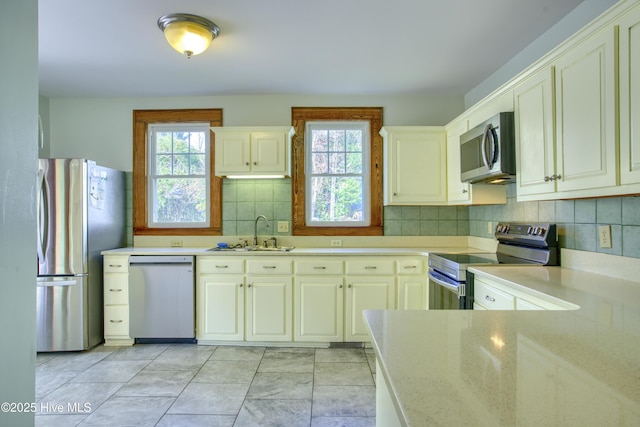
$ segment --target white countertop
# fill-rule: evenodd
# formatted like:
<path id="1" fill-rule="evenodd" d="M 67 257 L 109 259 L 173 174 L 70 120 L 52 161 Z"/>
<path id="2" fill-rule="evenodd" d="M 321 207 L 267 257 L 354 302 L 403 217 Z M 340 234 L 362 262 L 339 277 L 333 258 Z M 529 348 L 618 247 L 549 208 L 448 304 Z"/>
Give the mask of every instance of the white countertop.
<path id="1" fill-rule="evenodd" d="M 284 256 L 288 255 L 303 256 L 315 256 L 320 255 L 329 256 L 352 255 L 366 255 L 425 256 L 431 253 L 453 253 L 486 252 L 481 249 L 466 247 L 418 247 L 396 248 L 383 248 L 365 247 L 343 248 L 297 247 L 290 251 L 208 251 L 209 248 L 185 247 L 127 247 L 103 251 L 102 255 L 186 255 L 235 256 Z"/>
<path id="2" fill-rule="evenodd" d="M 486 266 L 474 267 L 470 271 L 485 273 L 504 284 L 516 287 L 524 286 L 580 306 L 577 310 L 555 311 L 364 311 L 382 373 L 386 379 L 397 409 L 405 423 L 413 426 L 436 425 L 562 425 L 638 425 L 640 418 L 640 283 L 559 267 Z"/>

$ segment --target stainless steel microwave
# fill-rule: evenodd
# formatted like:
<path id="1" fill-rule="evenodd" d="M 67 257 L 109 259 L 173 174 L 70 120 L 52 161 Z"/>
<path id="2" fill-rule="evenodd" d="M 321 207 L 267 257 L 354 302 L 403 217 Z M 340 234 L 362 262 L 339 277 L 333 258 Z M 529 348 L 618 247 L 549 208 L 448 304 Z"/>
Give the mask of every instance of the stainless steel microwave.
<path id="1" fill-rule="evenodd" d="M 478 183 L 482 182 L 495 184 L 512 182 L 515 178 L 515 150 L 514 117 L 512 112 L 503 112 L 494 116 L 470 130 L 460 136 L 461 182 Z"/>

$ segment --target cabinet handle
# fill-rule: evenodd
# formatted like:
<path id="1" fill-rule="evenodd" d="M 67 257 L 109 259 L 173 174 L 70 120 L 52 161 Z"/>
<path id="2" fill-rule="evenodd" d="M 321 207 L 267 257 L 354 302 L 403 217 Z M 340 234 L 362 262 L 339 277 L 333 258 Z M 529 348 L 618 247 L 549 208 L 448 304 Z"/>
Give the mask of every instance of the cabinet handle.
<path id="1" fill-rule="evenodd" d="M 368 269 L 373 269 L 373 270 L 377 269 L 377 266 L 366 266 L 363 268 Z"/>
<path id="2" fill-rule="evenodd" d="M 349 283 L 348 288 L 352 288 L 352 284 L 350 284 Z"/>
<path id="3" fill-rule="evenodd" d="M 267 265 L 263 266 L 263 269 L 276 269 L 276 266 L 270 265 L 272 266 L 268 266 Z"/>
<path id="4" fill-rule="evenodd" d="M 248 166 L 251 164 L 248 162 L 246 162 L 245 165 Z"/>
<path id="5" fill-rule="evenodd" d="M 122 266 L 123 265 L 119 265 L 109 264 L 110 267 L 117 268 L 121 268 Z"/>
<path id="6" fill-rule="evenodd" d="M 257 162 L 253 162 L 254 165 L 257 165 Z"/>
<path id="7" fill-rule="evenodd" d="M 395 192 L 394 191 L 393 196 L 397 196 L 397 193 Z"/>
<path id="8" fill-rule="evenodd" d="M 317 270 L 325 270 L 326 268 L 326 266 L 314 266 L 314 269 Z"/>
<path id="9" fill-rule="evenodd" d="M 225 269 L 229 267 L 228 265 L 216 265 L 215 268 L 221 269 Z"/>
<path id="10" fill-rule="evenodd" d="M 239 287 L 242 288 L 243 286 L 242 282 L 241 284 L 240 282 Z"/>
<path id="11" fill-rule="evenodd" d="M 548 176 L 545 176 L 544 179 L 545 182 L 548 182 L 552 179 Z"/>
<path id="12" fill-rule="evenodd" d="M 110 292 L 122 292 L 122 289 L 109 289 Z"/>
<path id="13" fill-rule="evenodd" d="M 561 179 L 561 175 L 560 174 L 556 175 L 555 174 L 551 176 L 551 179 L 554 180 L 559 180 Z"/>
<path id="14" fill-rule="evenodd" d="M 415 269 L 418 267 L 414 265 L 411 266 L 404 266 L 404 269 Z"/>
<path id="15" fill-rule="evenodd" d="M 247 287 L 250 288 L 252 287 L 252 284 L 247 284 Z"/>
<path id="16" fill-rule="evenodd" d="M 340 283 L 339 288 L 342 289 L 343 287 L 342 283 L 341 285 Z"/>
<path id="17" fill-rule="evenodd" d="M 464 189 L 462 191 L 463 194 L 468 192 L 468 190 Z"/>
<path id="18" fill-rule="evenodd" d="M 491 302 L 495 302 L 495 298 L 491 297 L 488 294 L 487 296 L 486 294 L 485 299 Z"/>
<path id="19" fill-rule="evenodd" d="M 110 320 L 111 323 L 123 323 L 123 320 Z"/>

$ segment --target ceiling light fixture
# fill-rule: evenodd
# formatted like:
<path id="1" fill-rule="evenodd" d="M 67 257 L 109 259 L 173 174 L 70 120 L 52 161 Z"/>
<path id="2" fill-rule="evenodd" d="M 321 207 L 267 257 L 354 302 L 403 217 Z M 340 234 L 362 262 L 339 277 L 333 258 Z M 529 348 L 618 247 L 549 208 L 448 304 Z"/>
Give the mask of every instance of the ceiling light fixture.
<path id="1" fill-rule="evenodd" d="M 157 25 L 163 32 L 167 41 L 172 48 L 189 58 L 193 55 L 197 55 L 205 51 L 209 46 L 214 38 L 218 36 L 220 32 L 219 28 L 216 24 L 209 20 L 195 15 L 179 13 L 161 16 L 158 20 Z"/>

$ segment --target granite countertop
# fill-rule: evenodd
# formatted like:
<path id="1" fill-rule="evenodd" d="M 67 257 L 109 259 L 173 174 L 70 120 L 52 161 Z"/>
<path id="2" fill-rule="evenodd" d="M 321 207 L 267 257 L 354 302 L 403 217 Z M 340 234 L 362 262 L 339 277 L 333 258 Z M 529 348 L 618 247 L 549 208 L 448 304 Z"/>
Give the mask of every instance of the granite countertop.
<path id="1" fill-rule="evenodd" d="M 466 247 L 423 247 L 389 248 L 359 247 L 346 248 L 296 247 L 290 251 L 208 251 L 209 248 L 183 247 L 128 247 L 102 251 L 102 255 L 185 255 L 234 256 L 284 256 L 288 255 L 303 256 L 311 256 L 324 255 L 329 256 L 352 255 L 383 255 L 406 256 L 426 256 L 430 253 L 454 253 L 487 252 L 479 249 L 465 246 Z"/>
<path id="2" fill-rule="evenodd" d="M 559 267 L 486 266 L 474 267 L 470 271 L 481 272 L 507 286 L 526 287 L 534 293 L 542 293 L 578 305 L 579 309 L 558 311 L 419 311 L 367 310 L 365 314 L 382 374 L 388 385 L 401 420 L 411 426 L 438 425 L 581 425 L 636 425 L 640 419 L 640 283 Z"/>

